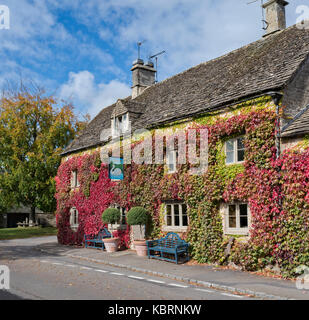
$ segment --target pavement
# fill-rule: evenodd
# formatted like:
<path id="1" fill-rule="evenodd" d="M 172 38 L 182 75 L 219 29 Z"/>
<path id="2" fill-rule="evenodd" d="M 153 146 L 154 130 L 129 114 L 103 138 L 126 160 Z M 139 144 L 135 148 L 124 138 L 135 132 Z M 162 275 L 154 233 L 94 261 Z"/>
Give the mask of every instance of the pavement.
<path id="1" fill-rule="evenodd" d="M 31 252 L 36 251 L 38 255 L 42 253 L 54 259 L 69 259 L 68 263 L 74 261 L 79 263 L 83 263 L 86 269 L 88 264 L 98 266 L 103 265 L 114 270 L 115 268 L 119 271 L 114 273 L 128 274 L 134 272 L 133 277 L 137 278 L 154 277 L 152 282 L 163 283 L 171 281 L 176 281 L 176 285 L 186 287 L 190 287 L 194 286 L 195 290 L 199 289 L 205 291 L 214 290 L 217 292 L 222 292 L 226 297 L 236 295 L 250 297 L 267 300 L 309 300 L 309 291 L 298 290 L 294 281 L 266 277 L 241 271 L 226 269 L 205 265 L 196 265 L 188 264 L 178 265 L 163 261 L 150 259 L 137 256 L 135 251 L 130 250 L 120 251 L 113 253 L 107 253 L 106 251 L 91 249 L 86 249 L 82 247 L 64 246 L 57 243 L 56 237 L 46 237 L 42 238 L 35 238 L 20 240 L 0 241 L 0 247 L 18 247 L 19 256 L 26 255 L 27 249 L 31 248 Z"/>

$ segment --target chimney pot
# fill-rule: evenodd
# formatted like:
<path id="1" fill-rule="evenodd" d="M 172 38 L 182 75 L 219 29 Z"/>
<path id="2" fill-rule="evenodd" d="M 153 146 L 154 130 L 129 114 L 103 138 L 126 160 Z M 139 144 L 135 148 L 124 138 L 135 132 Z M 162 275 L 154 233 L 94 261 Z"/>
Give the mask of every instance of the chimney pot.
<path id="1" fill-rule="evenodd" d="M 133 62 L 133 66 L 138 65 L 144 65 L 144 61 L 142 59 L 138 59 Z"/>
<path id="2" fill-rule="evenodd" d="M 270 0 L 261 6 L 265 9 L 266 13 L 266 17 L 267 27 L 266 32 L 264 36 L 265 37 L 276 32 L 283 30 L 286 28 L 286 20 L 285 7 L 289 4 L 287 1 L 283 0 Z"/>
<path id="3" fill-rule="evenodd" d="M 146 65 L 147 66 L 153 68 L 154 67 L 154 63 L 152 61 L 148 61 Z"/>

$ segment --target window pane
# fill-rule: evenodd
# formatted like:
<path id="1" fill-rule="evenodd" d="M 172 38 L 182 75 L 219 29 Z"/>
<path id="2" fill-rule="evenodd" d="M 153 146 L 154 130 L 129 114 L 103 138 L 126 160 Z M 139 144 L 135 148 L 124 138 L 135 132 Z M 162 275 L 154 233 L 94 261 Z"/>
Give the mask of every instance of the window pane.
<path id="1" fill-rule="evenodd" d="M 229 152 L 233 152 L 234 150 L 234 140 L 230 140 L 226 142 L 226 151 Z"/>
<path id="2" fill-rule="evenodd" d="M 231 164 L 229 163 L 234 163 L 234 152 L 226 152 L 226 163 Z"/>
<path id="3" fill-rule="evenodd" d="M 244 153 L 245 147 L 244 142 L 244 138 L 241 138 L 237 139 L 237 160 L 238 162 L 243 161 L 244 161 Z"/>
<path id="4" fill-rule="evenodd" d="M 73 212 L 73 225 L 77 225 L 78 223 L 78 213 L 76 209 L 74 209 Z"/>
<path id="5" fill-rule="evenodd" d="M 179 205 L 174 205 L 174 216 L 175 226 L 180 226 L 179 211 Z"/>
<path id="6" fill-rule="evenodd" d="M 121 224 L 126 224 L 126 219 L 125 208 L 121 208 Z"/>
<path id="7" fill-rule="evenodd" d="M 167 160 L 168 168 L 169 172 L 174 172 L 176 169 L 176 162 L 175 151 L 171 151 L 173 152 L 169 152 L 167 156 Z"/>
<path id="8" fill-rule="evenodd" d="M 237 155 L 237 161 L 239 162 L 244 161 L 244 157 L 245 153 L 244 150 L 238 150 Z"/>
<path id="9" fill-rule="evenodd" d="M 247 228 L 248 226 L 248 209 L 247 204 L 241 204 L 240 206 L 239 204 L 240 221 L 240 227 L 243 228 Z"/>
<path id="10" fill-rule="evenodd" d="M 229 208 L 229 228 L 236 228 L 236 205 L 230 205 Z"/>
<path id="11" fill-rule="evenodd" d="M 122 116 L 123 125 L 122 126 L 124 131 L 126 131 L 128 128 L 127 114 L 126 114 Z"/>
<path id="12" fill-rule="evenodd" d="M 171 208 L 171 205 L 167 205 L 166 209 L 167 211 L 167 218 L 166 216 L 167 222 L 167 226 L 171 226 L 172 224 Z"/>
<path id="13" fill-rule="evenodd" d="M 247 228 L 248 226 L 248 217 L 240 217 L 240 228 Z"/>
<path id="14" fill-rule="evenodd" d="M 188 226 L 188 220 L 187 213 L 187 209 L 186 205 L 182 205 L 182 221 L 183 219 L 182 224 L 184 226 Z"/>
<path id="15" fill-rule="evenodd" d="M 237 141 L 237 148 L 238 150 L 243 149 L 245 149 L 244 140 L 244 138 L 238 138 Z"/>

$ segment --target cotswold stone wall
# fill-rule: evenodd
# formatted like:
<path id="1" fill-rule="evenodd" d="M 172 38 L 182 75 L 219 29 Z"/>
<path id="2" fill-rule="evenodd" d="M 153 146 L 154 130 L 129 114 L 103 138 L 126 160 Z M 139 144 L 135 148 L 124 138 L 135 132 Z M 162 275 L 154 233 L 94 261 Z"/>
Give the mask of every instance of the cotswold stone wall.
<path id="1" fill-rule="evenodd" d="M 178 165 L 176 173 L 168 174 L 164 165 L 156 164 L 138 164 L 125 165 L 124 180 L 120 182 L 111 181 L 108 177 L 107 164 L 101 162 L 99 151 L 95 150 L 71 156 L 60 166 L 56 180 L 58 242 L 65 244 L 82 244 L 84 234 L 96 234 L 103 225 L 101 219 L 102 212 L 111 205 L 116 204 L 127 209 L 136 206 L 146 207 L 151 219 L 147 229 L 149 238 L 154 238 L 164 235 L 165 212 L 164 205 L 166 200 L 181 201 L 187 205 L 189 228 L 181 235 L 190 243 L 191 257 L 201 263 L 210 263 L 227 264 L 232 262 L 247 270 L 258 270 L 270 265 L 279 265 L 284 276 L 291 276 L 295 274 L 295 267 L 309 262 L 309 199 L 308 195 L 309 183 L 309 152 L 286 152 L 281 159 L 276 160 L 275 136 L 275 125 L 276 115 L 270 98 L 266 97 L 235 106 L 235 110 L 217 114 L 210 114 L 195 119 L 189 123 L 172 124 L 173 132 L 194 128 L 199 132 L 207 127 L 209 134 L 208 170 L 202 175 L 191 175 L 192 165 L 186 164 Z M 229 242 L 230 235 L 224 233 L 223 224 L 220 209 L 221 204 L 245 202 L 250 206 L 251 220 L 250 233 L 247 241 L 237 238 L 227 255 L 225 250 Z M 245 162 L 226 166 L 224 146 L 226 141 L 240 136 L 244 136 L 245 154 Z M 73 206 L 79 213 L 79 225 L 77 231 L 70 229 L 70 210 Z M 128 246 L 130 241 L 129 228 L 118 233 L 124 245 Z M 72 189 L 70 183 L 73 170 L 77 170 L 80 187 Z M 132 147 L 142 146 L 142 142 L 136 142 Z M 201 144 L 197 143 L 198 151 Z M 176 150 L 179 143 L 175 143 Z M 153 141 L 153 136 L 148 139 Z"/>

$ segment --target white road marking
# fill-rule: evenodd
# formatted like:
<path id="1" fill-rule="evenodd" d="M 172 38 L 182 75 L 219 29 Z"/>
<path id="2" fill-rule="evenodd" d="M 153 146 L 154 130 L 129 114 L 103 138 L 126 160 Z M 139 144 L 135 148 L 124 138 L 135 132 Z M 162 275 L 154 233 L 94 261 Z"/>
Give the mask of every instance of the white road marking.
<path id="1" fill-rule="evenodd" d="M 86 267 L 81 267 L 81 269 L 86 270 L 92 270 L 92 268 Z"/>
<path id="2" fill-rule="evenodd" d="M 136 276 L 131 276 L 129 275 L 128 277 L 133 279 L 144 280 L 144 278 Z"/>
<path id="3" fill-rule="evenodd" d="M 55 263 L 51 263 L 54 265 L 64 265 L 61 263 L 53 262 Z"/>
<path id="4" fill-rule="evenodd" d="M 215 293 L 213 291 L 209 290 L 196 288 L 195 290 L 202 292 L 211 293 Z"/>
<path id="5" fill-rule="evenodd" d="M 176 287 L 184 288 L 188 288 L 188 286 L 181 285 L 172 283 L 173 284 L 168 284 L 168 285 Z"/>
<path id="6" fill-rule="evenodd" d="M 113 274 L 111 275 L 123 276 L 124 274 L 114 272 L 110 274 Z"/>
<path id="7" fill-rule="evenodd" d="M 70 267 L 75 267 L 77 266 L 73 265 L 66 264 L 63 266 Z"/>
<path id="8" fill-rule="evenodd" d="M 109 272 L 105 270 L 95 269 L 95 271 L 104 273 L 108 273 Z"/>
<path id="9" fill-rule="evenodd" d="M 51 263 L 48 261 L 44 260 L 40 260 L 41 263 Z"/>
<path id="10" fill-rule="evenodd" d="M 146 279 L 147 281 L 155 283 L 164 284 L 166 283 L 163 281 L 156 280 L 150 279 Z"/>
<path id="11" fill-rule="evenodd" d="M 243 297 L 244 296 L 234 295 L 235 294 L 222 293 L 222 295 L 229 296 L 229 297 L 233 297 L 242 299 Z"/>

